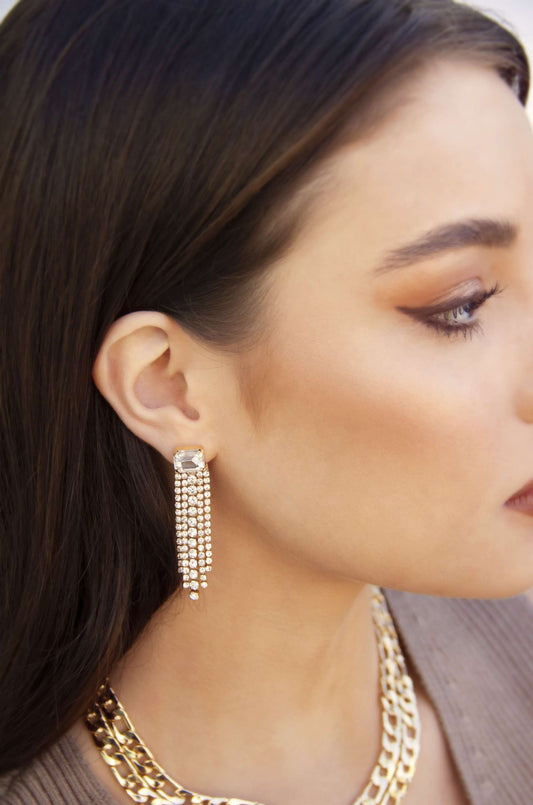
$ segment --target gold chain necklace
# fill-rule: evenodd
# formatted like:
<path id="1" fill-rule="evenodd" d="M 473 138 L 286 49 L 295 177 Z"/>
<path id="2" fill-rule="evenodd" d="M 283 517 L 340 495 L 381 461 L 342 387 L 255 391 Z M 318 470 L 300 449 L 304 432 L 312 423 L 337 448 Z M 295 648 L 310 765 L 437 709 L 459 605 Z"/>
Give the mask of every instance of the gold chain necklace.
<path id="1" fill-rule="evenodd" d="M 380 588 L 372 585 L 372 613 L 377 639 L 379 658 L 383 731 L 381 751 L 367 786 L 352 805 L 397 805 L 403 797 L 414 774 L 420 746 L 420 724 L 413 684 L 408 674 L 392 618 Z M 196 793 L 183 787 L 162 769 L 137 734 L 132 723 L 107 680 L 98 689 L 96 701 L 87 710 L 85 722 L 101 755 L 120 784 L 134 802 L 161 805 L 168 803 L 175 805 L 263 805 L 259 803 L 236 798 L 216 797 Z"/>

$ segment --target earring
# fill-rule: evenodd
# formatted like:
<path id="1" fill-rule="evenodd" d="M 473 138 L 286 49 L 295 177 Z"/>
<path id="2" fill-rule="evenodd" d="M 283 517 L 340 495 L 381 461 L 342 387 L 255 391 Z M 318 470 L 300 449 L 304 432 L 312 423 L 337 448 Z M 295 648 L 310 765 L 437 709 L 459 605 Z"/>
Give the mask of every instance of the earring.
<path id="1" fill-rule="evenodd" d="M 176 448 L 174 455 L 175 483 L 175 513 L 178 572 L 183 576 L 183 587 L 190 590 L 189 597 L 196 601 L 199 597 L 199 588 L 207 588 L 207 574 L 212 568 L 210 496 L 210 477 L 202 446 L 185 446 Z"/>

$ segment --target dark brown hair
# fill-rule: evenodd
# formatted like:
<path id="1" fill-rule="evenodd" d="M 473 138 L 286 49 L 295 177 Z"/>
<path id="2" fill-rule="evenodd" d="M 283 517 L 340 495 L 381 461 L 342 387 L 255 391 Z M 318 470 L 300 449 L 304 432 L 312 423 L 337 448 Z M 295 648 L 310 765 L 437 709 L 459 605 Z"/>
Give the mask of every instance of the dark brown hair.
<path id="1" fill-rule="evenodd" d="M 289 247 L 301 225 L 304 205 L 293 203 L 301 189 L 344 135 L 356 139 L 371 122 L 382 119 L 387 90 L 434 57 L 459 55 L 498 71 L 525 106 L 529 90 L 529 65 L 523 48 L 510 29 L 472 7 L 445 0 L 65 0 L 19 0 L 0 25 L 0 243 L 0 774 L 25 763 L 65 732 L 84 711 L 99 682 L 133 642 L 157 608 L 177 589 L 172 499 L 167 461 L 127 429 L 93 384 L 91 370 L 107 329 L 119 317 L 134 310 L 155 309 L 170 315 L 197 338 L 226 350 L 242 351 L 262 338 L 266 320 L 264 288 L 269 265 Z"/>

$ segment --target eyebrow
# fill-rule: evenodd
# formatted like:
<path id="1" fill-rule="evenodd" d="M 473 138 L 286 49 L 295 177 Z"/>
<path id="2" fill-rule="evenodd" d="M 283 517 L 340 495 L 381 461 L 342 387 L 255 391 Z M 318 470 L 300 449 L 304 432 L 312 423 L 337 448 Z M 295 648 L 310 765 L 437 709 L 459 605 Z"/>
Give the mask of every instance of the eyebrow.
<path id="1" fill-rule="evenodd" d="M 509 247 L 516 241 L 518 234 L 518 227 L 508 220 L 500 220 L 481 218 L 471 218 L 455 222 L 444 224 L 427 231 L 413 241 L 387 252 L 378 265 L 374 268 L 372 273 L 377 276 L 412 265 L 425 259 L 442 253 L 471 246 L 500 247 Z"/>

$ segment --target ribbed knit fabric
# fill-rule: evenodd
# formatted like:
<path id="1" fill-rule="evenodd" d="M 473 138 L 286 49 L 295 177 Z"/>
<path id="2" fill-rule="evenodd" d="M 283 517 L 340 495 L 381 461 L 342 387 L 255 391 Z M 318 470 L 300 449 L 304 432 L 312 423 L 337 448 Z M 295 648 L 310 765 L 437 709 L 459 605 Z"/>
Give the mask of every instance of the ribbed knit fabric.
<path id="1" fill-rule="evenodd" d="M 68 735 L 64 735 L 58 742 L 31 763 L 27 769 L 22 769 L 5 777 L 0 779 L 0 804 L 9 805 L 118 805 L 93 774 L 74 740 Z"/>
<path id="2" fill-rule="evenodd" d="M 525 596 L 499 600 L 441 598 L 384 590 L 406 655 L 417 670 L 440 719 L 465 790 L 474 805 L 533 805 L 533 606 Z"/>
<path id="3" fill-rule="evenodd" d="M 499 600 L 441 598 L 384 590 L 407 660 L 415 669 L 439 717 L 468 800 L 473 805 L 533 805 L 533 606 L 525 596 Z M 93 774 L 73 739 L 67 734 L 28 766 L 0 779 L 0 804 L 12 805 L 118 805 Z M 441 805 L 436 791 L 435 798 L 426 805 Z"/>

